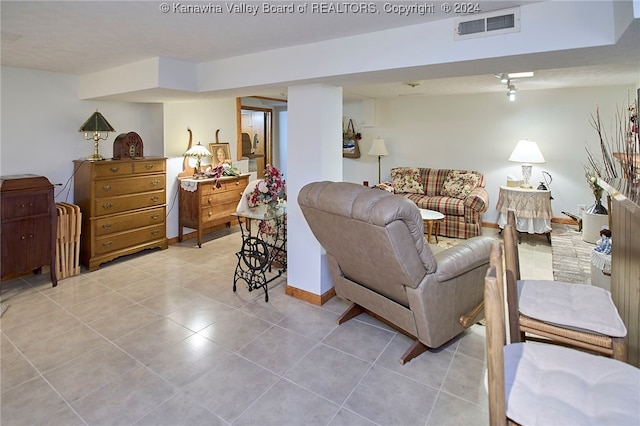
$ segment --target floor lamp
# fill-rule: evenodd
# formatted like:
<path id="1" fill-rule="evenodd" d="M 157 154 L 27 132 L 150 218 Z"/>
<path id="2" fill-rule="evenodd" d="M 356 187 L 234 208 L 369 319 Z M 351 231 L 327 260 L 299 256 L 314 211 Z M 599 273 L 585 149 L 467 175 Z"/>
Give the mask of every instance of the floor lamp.
<path id="1" fill-rule="evenodd" d="M 373 142 L 370 150 L 367 155 L 378 156 L 378 183 L 381 183 L 381 157 L 383 156 L 390 155 L 386 148 L 383 138 L 377 137 Z"/>

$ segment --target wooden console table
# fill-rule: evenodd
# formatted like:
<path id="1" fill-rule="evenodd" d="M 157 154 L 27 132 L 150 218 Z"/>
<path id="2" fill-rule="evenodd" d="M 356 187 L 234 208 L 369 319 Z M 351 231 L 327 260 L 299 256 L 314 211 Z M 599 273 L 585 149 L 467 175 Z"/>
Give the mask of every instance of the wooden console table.
<path id="1" fill-rule="evenodd" d="M 519 233 L 524 232 L 531 234 L 545 234 L 550 244 L 551 220 L 553 215 L 551 205 L 551 194 L 549 190 L 541 190 L 516 187 L 501 186 L 500 189 L 496 209 L 499 213 L 498 222 L 499 227 L 503 229 L 507 221 L 507 212 L 512 209 L 515 213 L 516 221 L 516 228 Z"/>
<path id="2" fill-rule="evenodd" d="M 179 198 L 179 232 L 178 237 L 179 241 L 183 241 L 183 227 L 197 230 L 197 239 L 198 247 L 202 246 L 203 233 L 221 225 L 229 227 L 233 218 L 230 213 L 234 213 L 249 179 L 250 174 L 244 174 L 236 177 L 222 177 L 217 180 L 221 187 L 216 187 L 216 179 L 202 179 L 184 178 L 180 179 Z"/>

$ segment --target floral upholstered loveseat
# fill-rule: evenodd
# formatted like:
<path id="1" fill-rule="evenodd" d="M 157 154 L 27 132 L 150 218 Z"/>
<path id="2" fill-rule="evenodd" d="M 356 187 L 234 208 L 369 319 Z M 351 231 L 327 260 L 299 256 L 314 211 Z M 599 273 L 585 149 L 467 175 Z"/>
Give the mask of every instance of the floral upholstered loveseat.
<path id="1" fill-rule="evenodd" d="M 489 204 L 489 198 L 485 186 L 484 178 L 481 173 L 474 171 L 447 169 L 419 168 L 399 167 L 391 170 L 393 192 L 406 197 L 413 201 L 418 207 L 440 212 L 445 216 L 440 228 L 440 235 L 448 237 L 468 239 L 482 234 L 482 214 L 487 211 Z"/>

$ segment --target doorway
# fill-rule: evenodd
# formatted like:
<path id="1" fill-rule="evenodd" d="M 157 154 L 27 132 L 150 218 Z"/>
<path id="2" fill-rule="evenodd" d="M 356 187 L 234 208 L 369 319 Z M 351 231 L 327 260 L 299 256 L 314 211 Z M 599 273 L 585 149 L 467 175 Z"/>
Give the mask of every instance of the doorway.
<path id="1" fill-rule="evenodd" d="M 272 164 L 273 152 L 272 127 L 272 110 L 270 109 L 243 105 L 241 103 L 239 107 L 238 132 L 239 139 L 238 144 L 238 157 L 245 157 L 249 159 L 249 172 L 256 172 L 258 178 L 264 177 L 264 170 L 267 164 Z"/>

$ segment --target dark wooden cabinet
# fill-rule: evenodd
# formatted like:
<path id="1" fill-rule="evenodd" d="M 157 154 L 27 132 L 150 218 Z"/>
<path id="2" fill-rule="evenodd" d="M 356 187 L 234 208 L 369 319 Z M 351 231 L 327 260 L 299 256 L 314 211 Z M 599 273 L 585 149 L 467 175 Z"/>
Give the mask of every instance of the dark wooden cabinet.
<path id="1" fill-rule="evenodd" d="M 20 175 L 2 176 L 0 185 L 1 208 L 1 271 L 2 279 L 13 278 L 30 273 L 40 273 L 43 266 L 49 265 L 52 285 L 57 286 L 57 278 L 55 272 L 55 256 L 57 213 L 55 204 L 53 186 L 46 177 L 28 174 Z"/>
<path id="2" fill-rule="evenodd" d="M 166 159 L 157 157 L 145 157 L 133 159 L 107 160 L 94 162 L 75 160 L 74 189 L 74 203 L 80 207 L 82 214 L 82 224 L 80 258 L 89 271 L 97 270 L 101 264 L 121 256 L 135 253 L 150 248 L 168 249 L 168 242 L 166 238 Z"/>

